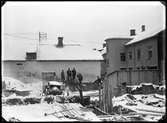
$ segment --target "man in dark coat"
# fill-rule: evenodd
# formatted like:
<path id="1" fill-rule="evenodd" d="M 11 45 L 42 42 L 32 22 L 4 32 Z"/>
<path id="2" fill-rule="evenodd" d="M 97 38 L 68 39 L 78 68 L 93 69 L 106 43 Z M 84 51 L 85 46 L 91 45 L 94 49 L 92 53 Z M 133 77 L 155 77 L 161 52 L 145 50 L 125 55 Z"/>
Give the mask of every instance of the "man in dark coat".
<path id="1" fill-rule="evenodd" d="M 67 76 L 68 82 L 71 78 L 71 72 L 70 68 L 68 68 L 67 72 Z"/>
<path id="2" fill-rule="evenodd" d="M 78 73 L 77 76 L 79 82 L 77 88 L 80 94 L 80 102 L 83 106 L 83 95 L 82 90 L 83 92 L 82 83 L 83 77 L 81 73 Z"/>
<path id="3" fill-rule="evenodd" d="M 64 70 L 62 70 L 61 73 L 61 81 L 64 82 L 65 81 L 65 77 Z"/>
<path id="4" fill-rule="evenodd" d="M 76 75 L 76 71 L 75 68 L 73 68 L 72 73 L 72 79 L 74 80 Z"/>

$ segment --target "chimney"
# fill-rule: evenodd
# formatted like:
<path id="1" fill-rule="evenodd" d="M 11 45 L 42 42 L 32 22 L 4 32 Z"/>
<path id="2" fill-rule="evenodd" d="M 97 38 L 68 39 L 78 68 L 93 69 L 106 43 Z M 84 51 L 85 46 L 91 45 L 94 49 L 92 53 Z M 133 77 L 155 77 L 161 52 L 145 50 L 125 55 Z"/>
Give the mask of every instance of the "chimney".
<path id="1" fill-rule="evenodd" d="M 58 42 L 57 47 L 63 47 L 63 37 L 58 37 Z"/>
<path id="2" fill-rule="evenodd" d="M 136 29 L 131 29 L 130 32 L 130 36 L 135 36 L 136 35 L 135 30 Z"/>
<path id="3" fill-rule="evenodd" d="M 141 27 L 141 31 L 144 32 L 145 30 L 145 25 L 142 25 Z"/>

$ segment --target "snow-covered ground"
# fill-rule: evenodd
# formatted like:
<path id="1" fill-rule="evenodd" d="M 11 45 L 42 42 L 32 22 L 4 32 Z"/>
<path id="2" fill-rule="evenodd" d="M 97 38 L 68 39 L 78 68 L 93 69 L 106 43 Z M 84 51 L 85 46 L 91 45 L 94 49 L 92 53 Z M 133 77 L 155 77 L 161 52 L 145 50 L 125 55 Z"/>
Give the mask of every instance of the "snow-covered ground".
<path id="1" fill-rule="evenodd" d="M 166 113 L 165 100 L 165 95 L 153 94 L 143 95 L 141 94 L 137 95 L 125 94 L 123 95 L 118 97 L 114 97 L 113 100 L 113 107 L 121 106 L 123 108 L 131 110 L 137 113 L 145 116 L 143 118 L 147 121 L 157 121 Z M 121 114 L 121 109 L 120 112 Z"/>
<path id="2" fill-rule="evenodd" d="M 77 120 L 86 121 L 100 121 L 95 114 L 88 110 L 84 109 L 84 107 L 77 103 L 70 103 L 64 104 L 56 103 L 52 104 L 42 103 L 40 104 L 27 105 L 15 106 L 2 106 L 2 116 L 8 121 L 13 117 L 21 121 L 79 121 Z M 45 115 L 46 114 L 48 115 Z M 72 117 L 74 118 L 71 118 Z"/>
<path id="3" fill-rule="evenodd" d="M 2 102 L 4 102 L 9 99 L 15 99 L 15 98 L 19 99 L 23 101 L 23 103 L 26 98 L 39 98 L 42 100 L 37 104 L 30 104 L 12 105 L 4 104 L 6 103 L 1 104 L 2 106 L 2 117 L 8 121 L 12 119 L 13 121 L 15 120 L 26 121 L 79 121 L 95 121 L 106 120 L 106 119 L 110 121 L 131 121 L 133 116 L 134 117 L 140 118 L 146 121 L 158 121 L 166 112 L 165 113 L 166 105 L 165 107 L 166 101 L 166 97 L 165 95 L 155 94 L 125 94 L 121 96 L 113 98 L 113 107 L 117 109 L 119 109 L 119 111 L 114 112 L 118 114 L 107 116 L 97 116 L 91 111 L 77 103 L 68 103 L 62 104 L 55 101 L 51 104 L 47 104 L 46 101 L 43 101 L 45 97 L 41 95 L 42 91 L 42 82 L 39 82 L 26 84 L 18 80 L 12 78 L 6 77 L 2 79 L 5 80 L 7 90 L 30 91 L 30 94 L 27 96 L 19 96 L 14 93 L 8 96 L 3 96 L 3 91 L 2 94 Z M 99 91 L 97 90 L 93 90 L 91 91 L 83 91 L 83 95 L 86 96 L 91 96 L 90 100 L 94 101 L 98 101 L 99 99 Z M 74 92 L 69 91 L 71 97 L 74 96 L 79 96 L 79 92 L 78 91 Z M 131 86 L 133 91 L 134 89 L 142 87 L 143 82 L 142 84 L 138 85 Z M 161 88 L 165 89 L 165 86 L 162 86 L 152 85 L 156 88 L 161 89 Z M 129 112 L 125 113 L 124 114 L 123 109 L 127 109 L 131 111 L 129 114 Z M 43 115 L 46 113 L 51 114 L 49 115 Z M 147 83 L 147 85 L 153 84 L 151 83 Z M 57 95 L 52 97 L 57 98 Z M 68 89 L 64 91 L 66 92 Z"/>
<path id="4" fill-rule="evenodd" d="M 93 96 L 91 97 L 95 96 L 98 96 L 99 92 L 98 90 L 94 90 L 92 91 L 83 91 L 83 96 Z M 79 95 L 79 92 L 77 91 L 73 92 L 71 92 L 71 95 L 74 96 Z"/>

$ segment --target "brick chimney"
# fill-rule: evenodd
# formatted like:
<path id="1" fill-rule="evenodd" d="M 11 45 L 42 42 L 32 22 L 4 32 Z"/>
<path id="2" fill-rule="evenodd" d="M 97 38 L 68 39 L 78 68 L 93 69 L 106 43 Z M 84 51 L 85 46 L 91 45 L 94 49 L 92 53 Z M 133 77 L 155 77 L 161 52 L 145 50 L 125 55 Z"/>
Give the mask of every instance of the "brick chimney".
<path id="1" fill-rule="evenodd" d="M 145 30 L 145 25 L 142 25 L 141 27 L 141 31 L 144 32 Z"/>
<path id="2" fill-rule="evenodd" d="M 63 47 L 63 37 L 58 37 L 58 42 L 57 47 Z"/>
<path id="3" fill-rule="evenodd" d="M 135 36 L 136 35 L 135 30 L 136 29 L 131 29 L 130 32 L 130 36 Z"/>

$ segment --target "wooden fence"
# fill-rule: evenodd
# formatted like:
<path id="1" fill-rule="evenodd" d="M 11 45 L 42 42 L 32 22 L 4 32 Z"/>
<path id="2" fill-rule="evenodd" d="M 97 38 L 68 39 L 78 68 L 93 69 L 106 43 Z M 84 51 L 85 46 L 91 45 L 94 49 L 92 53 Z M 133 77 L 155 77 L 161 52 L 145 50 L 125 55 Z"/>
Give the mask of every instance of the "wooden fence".
<path id="1" fill-rule="evenodd" d="M 111 77 L 113 81 L 114 78 L 117 82 L 117 85 L 122 83 L 125 82 L 129 85 L 136 85 L 142 83 L 142 82 L 147 83 L 151 83 L 158 84 L 158 83 L 160 79 L 159 70 L 120 70 L 122 71 L 117 71 L 112 74 L 108 76 L 110 80 Z"/>

